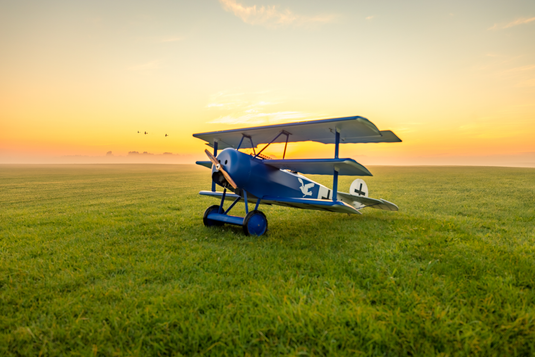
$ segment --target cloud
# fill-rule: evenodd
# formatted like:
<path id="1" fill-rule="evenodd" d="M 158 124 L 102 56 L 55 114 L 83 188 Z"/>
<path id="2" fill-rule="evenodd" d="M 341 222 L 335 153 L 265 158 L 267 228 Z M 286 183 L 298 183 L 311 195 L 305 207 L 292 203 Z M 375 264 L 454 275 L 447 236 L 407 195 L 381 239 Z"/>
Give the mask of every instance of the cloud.
<path id="1" fill-rule="evenodd" d="M 174 42 L 181 41 L 185 38 L 183 37 L 167 37 L 159 40 L 159 42 L 163 43 L 168 42 Z"/>
<path id="2" fill-rule="evenodd" d="M 279 10 L 277 6 L 258 6 L 256 5 L 247 7 L 233 0 L 219 0 L 224 10 L 233 13 L 243 21 L 248 24 L 253 25 L 260 25 L 272 28 L 289 25 L 298 26 L 309 24 L 320 24 L 332 22 L 336 16 L 331 14 L 313 16 L 309 16 L 294 14 L 290 9 Z"/>
<path id="3" fill-rule="evenodd" d="M 523 66 L 509 69 L 505 72 L 519 72 L 535 70 L 535 65 L 527 65 L 525 66 Z"/>
<path id="4" fill-rule="evenodd" d="M 276 123 L 284 121 L 295 121 L 316 116 L 312 114 L 298 111 L 277 111 L 276 107 L 284 102 L 283 98 L 272 93 L 272 91 L 264 91 L 248 93 L 226 91 L 222 91 L 211 96 L 206 108 L 222 112 L 219 117 L 208 123 L 230 124 L 265 124 Z"/>
<path id="5" fill-rule="evenodd" d="M 535 65 L 523 65 L 525 66 L 516 67 L 507 69 L 498 73 L 505 78 L 508 78 L 512 80 L 517 81 L 516 87 L 535 87 Z"/>
<path id="6" fill-rule="evenodd" d="M 260 107 L 282 103 L 280 98 L 276 98 L 269 94 L 270 91 L 257 92 L 245 94 L 247 93 L 237 92 L 223 91 L 215 94 L 210 97 L 210 101 L 206 107 L 211 109 L 230 110 L 239 110 L 245 112 L 252 110 L 256 110 Z"/>
<path id="7" fill-rule="evenodd" d="M 530 17 L 532 18 L 519 18 L 511 22 L 504 25 L 502 23 L 501 25 L 495 24 L 487 30 L 489 30 L 506 29 L 512 27 L 529 23 L 535 21 L 535 17 Z"/>
<path id="8" fill-rule="evenodd" d="M 128 70 L 133 71 L 142 71 L 156 69 L 159 67 L 160 61 L 161 60 L 156 60 L 143 64 L 136 65 L 129 67 L 128 66 Z"/>
<path id="9" fill-rule="evenodd" d="M 255 124 L 276 123 L 284 121 L 299 119 L 310 117 L 310 114 L 296 111 L 281 111 L 283 112 L 264 113 L 258 112 L 254 112 L 241 115 L 237 115 L 233 114 L 220 117 L 214 120 L 208 123 L 236 124 Z"/>
<path id="10" fill-rule="evenodd" d="M 533 78 L 526 80 L 522 81 L 517 84 L 518 87 L 535 87 L 535 78 Z"/>
<path id="11" fill-rule="evenodd" d="M 487 53 L 483 62 L 471 67 L 475 70 L 482 71 L 491 71 L 495 74 L 502 74 L 506 72 L 505 70 L 507 66 L 507 68 L 511 68 L 517 61 L 522 59 L 522 55 L 515 56 L 511 56 L 508 54 L 491 53 Z"/>
<path id="12" fill-rule="evenodd" d="M 370 20 L 374 18 L 376 16 L 372 15 L 370 16 L 368 16 L 364 19 L 369 20 Z"/>
<path id="13" fill-rule="evenodd" d="M 243 98 L 245 97 L 245 93 L 234 93 L 227 91 L 223 91 L 215 94 L 211 96 L 209 104 L 205 107 L 212 109 L 229 110 L 233 110 L 238 108 L 242 108 L 248 105 L 250 102 Z"/>

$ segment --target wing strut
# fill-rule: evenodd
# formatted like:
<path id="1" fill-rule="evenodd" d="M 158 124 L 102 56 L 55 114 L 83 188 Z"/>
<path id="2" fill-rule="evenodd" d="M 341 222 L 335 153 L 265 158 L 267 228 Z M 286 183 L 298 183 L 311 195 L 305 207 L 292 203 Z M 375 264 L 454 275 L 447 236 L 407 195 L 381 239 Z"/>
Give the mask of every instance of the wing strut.
<path id="1" fill-rule="evenodd" d="M 242 132 L 242 137 L 238 146 L 236 150 L 239 150 L 243 142 L 243 141 L 244 138 L 248 138 L 251 144 L 252 149 L 254 154 L 256 155 L 255 150 L 254 143 L 253 145 L 252 137 L 243 133 Z"/>
<path id="2" fill-rule="evenodd" d="M 239 150 L 243 142 L 243 140 L 245 137 L 244 133 L 243 135 L 242 133 L 242 137 L 237 148 L 237 150 Z"/>
<path id="3" fill-rule="evenodd" d="M 286 140 L 286 144 L 287 144 L 289 136 L 291 134 L 284 130 L 283 130 L 273 139 L 258 153 L 254 156 L 256 157 L 262 153 L 269 145 L 279 138 L 279 136 L 283 135 L 283 134 L 287 136 Z M 286 145 L 285 147 L 285 152 L 286 150 Z"/>
<path id="4" fill-rule="evenodd" d="M 286 135 L 285 147 L 284 148 L 283 159 L 285 158 L 286 148 L 287 150 L 287 145 L 289 140 L 289 136 L 293 134 L 283 130 L 277 135 L 268 143 L 257 153 L 255 152 L 255 148 L 251 136 L 247 135 L 244 133 L 242 133 L 242 138 L 241 138 L 236 150 L 239 150 L 242 145 L 244 138 L 248 138 L 251 144 L 251 146 L 253 150 L 253 155 L 254 157 L 258 157 L 268 146 L 274 142 L 282 135 Z"/>
<path id="5" fill-rule="evenodd" d="M 216 157 L 217 157 L 218 145 L 218 141 L 216 140 L 214 140 L 213 144 L 214 152 L 213 156 Z M 212 179 L 212 192 L 215 192 L 216 190 L 216 185 L 214 181 Z"/>
<path id="6" fill-rule="evenodd" d="M 287 147 L 289 137 L 288 133 L 286 136 L 286 140 L 283 154 L 283 159 L 282 157 L 283 161 L 285 159 L 285 155 Z"/>
<path id="7" fill-rule="evenodd" d="M 333 172 L 333 201 L 337 201 L 337 197 L 338 177 L 338 171 L 336 166 L 335 165 Z M 340 138 L 340 134 L 339 130 L 335 127 L 335 159 L 339 159 L 339 150 Z"/>
<path id="8" fill-rule="evenodd" d="M 253 152 L 253 153 L 256 157 L 255 147 L 252 140 L 252 137 L 244 134 L 244 136 L 248 137 L 250 141 Z"/>

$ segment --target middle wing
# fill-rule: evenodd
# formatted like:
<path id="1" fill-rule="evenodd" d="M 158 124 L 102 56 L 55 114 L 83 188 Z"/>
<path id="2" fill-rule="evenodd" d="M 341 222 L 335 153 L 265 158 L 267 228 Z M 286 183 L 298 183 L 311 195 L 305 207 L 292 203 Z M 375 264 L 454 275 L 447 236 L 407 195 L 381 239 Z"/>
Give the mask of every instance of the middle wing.
<path id="1" fill-rule="evenodd" d="M 366 167 L 352 159 L 347 158 L 345 159 L 295 159 L 273 160 L 263 160 L 263 163 L 280 169 L 285 169 L 305 174 L 332 175 L 335 168 L 340 175 L 363 176 L 373 176 Z M 196 164 L 210 168 L 212 167 L 212 161 L 197 161 Z"/>
<path id="2" fill-rule="evenodd" d="M 274 160 L 264 160 L 263 163 L 281 169 L 287 169 L 301 173 L 306 174 L 332 175 L 335 168 L 340 175 L 365 176 L 372 176 L 368 169 L 354 160 L 349 158 L 343 159 L 296 159 Z"/>

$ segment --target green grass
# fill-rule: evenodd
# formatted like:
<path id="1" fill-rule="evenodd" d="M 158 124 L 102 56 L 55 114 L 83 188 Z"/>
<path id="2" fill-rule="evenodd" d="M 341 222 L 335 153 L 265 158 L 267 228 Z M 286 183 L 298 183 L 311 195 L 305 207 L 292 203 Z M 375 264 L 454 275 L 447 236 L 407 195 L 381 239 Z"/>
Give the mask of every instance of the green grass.
<path id="1" fill-rule="evenodd" d="M 0 166 L 0 355 L 257 355 L 261 354 L 304 355 L 535 355 L 535 169 L 447 167 L 371 167 L 374 177 L 367 179 L 371 197 L 388 199 L 400 207 L 399 213 L 365 209 L 361 216 L 263 206 L 269 221 L 269 233 L 261 238 L 244 236 L 239 227 L 205 228 L 201 222 L 204 209 L 218 201 L 197 195 L 198 190 L 209 188 L 209 171 L 200 167 L 173 165 L 121 165 L 5 166 Z M 339 187 L 346 192 L 353 178 L 342 177 Z M 317 180 L 330 186 L 330 177 L 318 176 Z"/>

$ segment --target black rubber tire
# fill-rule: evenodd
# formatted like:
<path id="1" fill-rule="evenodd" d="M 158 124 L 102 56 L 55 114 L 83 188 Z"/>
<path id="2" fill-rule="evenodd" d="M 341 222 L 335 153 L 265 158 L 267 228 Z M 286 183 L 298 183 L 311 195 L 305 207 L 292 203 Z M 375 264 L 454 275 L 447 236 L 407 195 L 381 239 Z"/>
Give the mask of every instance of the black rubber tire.
<path id="1" fill-rule="evenodd" d="M 266 233 L 268 228 L 268 223 L 267 218 L 263 212 L 257 210 L 253 210 L 247 214 L 244 220 L 243 227 L 244 234 L 247 235 L 260 236 Z"/>
<path id="2" fill-rule="evenodd" d="M 204 225 L 208 227 L 213 226 L 221 226 L 225 223 L 219 221 L 215 221 L 207 218 L 207 216 L 215 211 L 219 211 L 219 205 L 212 205 L 206 209 L 204 213 L 203 220 Z"/>

